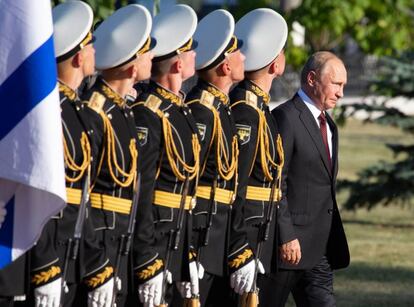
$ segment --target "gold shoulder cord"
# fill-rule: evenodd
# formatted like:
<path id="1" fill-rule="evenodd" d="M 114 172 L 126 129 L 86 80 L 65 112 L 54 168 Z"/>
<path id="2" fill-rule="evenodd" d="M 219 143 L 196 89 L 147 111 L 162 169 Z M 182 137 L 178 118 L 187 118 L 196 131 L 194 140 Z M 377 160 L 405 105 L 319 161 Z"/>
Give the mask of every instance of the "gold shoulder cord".
<path id="1" fill-rule="evenodd" d="M 232 141 L 232 151 L 230 161 L 226 152 L 224 143 L 222 127 L 220 117 L 218 112 L 213 105 L 209 106 L 205 104 L 204 105 L 210 109 L 213 114 L 214 121 L 213 126 L 212 140 L 211 141 L 209 147 L 210 148 L 213 142 L 216 141 L 216 163 L 218 172 L 221 178 L 227 181 L 231 180 L 234 176 L 235 179 L 234 192 L 236 192 L 237 186 L 237 180 L 238 152 L 238 142 L 237 135 L 234 135 Z M 203 174 L 206 164 L 204 164 L 202 172 Z"/>
<path id="2" fill-rule="evenodd" d="M 105 154 L 105 148 L 107 151 L 107 162 L 108 166 L 111 176 L 115 183 L 124 188 L 129 186 L 133 183 L 136 173 L 136 169 L 138 156 L 138 152 L 136 148 L 135 139 L 130 139 L 129 149 L 132 161 L 131 166 L 129 171 L 124 170 L 118 165 L 117 160 L 116 151 L 115 138 L 111 122 L 105 114 L 104 112 L 99 112 L 102 118 L 104 123 L 104 133 L 106 136 L 106 145 L 104 150 L 102 154 L 102 158 Z M 118 179 L 118 178 L 114 173 L 113 169 L 114 165 L 116 169 L 125 179 L 124 181 Z M 101 169 L 103 160 L 101 159 L 98 170 L 98 175 Z"/>
<path id="3" fill-rule="evenodd" d="M 64 156 L 65 166 L 69 169 L 74 172 L 80 172 L 74 177 L 69 177 L 66 173 L 65 175 L 66 181 L 73 183 L 79 181 L 90 164 L 91 160 L 91 150 L 89 141 L 87 136 L 85 132 L 82 132 L 80 141 L 81 143 L 83 158 L 81 165 L 77 165 L 70 153 L 64 135 L 63 138 L 64 152 Z"/>
<path id="4" fill-rule="evenodd" d="M 186 177 L 185 173 L 189 174 L 189 180 L 193 179 L 198 176 L 199 170 L 199 160 L 200 146 L 197 134 L 192 134 L 192 148 L 194 159 L 194 166 L 188 165 L 180 155 L 177 149 L 174 141 L 173 136 L 171 125 L 168 119 L 161 110 L 157 109 L 156 112 L 158 116 L 162 119 L 163 133 L 165 141 L 165 151 L 171 167 L 175 176 L 181 181 L 184 181 Z M 184 173 L 181 172 L 178 165 L 177 166 L 176 161 L 183 167 Z"/>
<path id="5" fill-rule="evenodd" d="M 228 181 L 232 179 L 237 172 L 238 154 L 238 141 L 236 135 L 233 136 L 232 143 L 232 148 L 231 161 L 227 155 L 224 143 L 222 127 L 221 122 L 218 111 L 216 109 L 212 108 L 216 124 L 213 133 L 216 139 L 216 152 L 217 168 L 220 175 L 224 180 Z"/>
<path id="6" fill-rule="evenodd" d="M 280 186 L 281 176 L 282 171 L 284 163 L 284 155 L 282 141 L 280 134 L 277 135 L 276 146 L 277 144 L 277 151 L 279 158 L 279 165 L 272 159 L 270 152 L 270 147 L 269 136 L 267 130 L 268 126 L 264 112 L 257 108 L 256 109 L 259 115 L 259 123 L 258 132 L 260 151 L 261 164 L 263 172 L 265 176 L 269 181 L 273 181 L 273 177 L 268 166 L 270 163 L 270 167 L 274 169 L 277 168 L 278 186 Z"/>

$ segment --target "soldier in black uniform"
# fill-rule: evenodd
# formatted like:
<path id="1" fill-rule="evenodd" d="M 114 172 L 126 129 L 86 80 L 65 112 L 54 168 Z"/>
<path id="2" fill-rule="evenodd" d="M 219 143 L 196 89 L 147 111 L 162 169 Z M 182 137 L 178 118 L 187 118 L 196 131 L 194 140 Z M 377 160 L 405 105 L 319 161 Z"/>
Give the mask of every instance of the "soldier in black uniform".
<path id="1" fill-rule="evenodd" d="M 285 20 L 277 13 L 270 9 L 258 9 L 249 13 L 237 22 L 235 33 L 244 43 L 241 50 L 246 54 L 245 69 L 245 79 L 236 86 L 231 92 L 232 110 L 240 140 L 240 149 L 239 160 L 247 163 L 240 163 L 239 195 L 244 199 L 244 218 L 250 243 L 257 255 L 258 242 L 262 241 L 261 252 L 259 256 L 266 273 L 275 272 L 277 268 L 277 257 L 278 251 L 276 210 L 281 197 L 280 188 L 281 173 L 283 165 L 283 152 L 282 141 L 278 133 L 277 124 L 269 110 L 270 97 L 269 92 L 273 80 L 284 73 L 285 61 L 283 49 L 287 36 L 287 26 Z M 261 225 L 265 224 L 267 219 L 269 224 L 269 236 L 265 242 L 259 232 Z M 274 211 L 269 210 L 269 202 L 271 198 L 272 185 L 274 185 L 273 205 Z M 267 32 L 269 28 L 274 30 L 272 39 L 269 39 Z M 262 276 L 259 274 L 259 285 Z"/>
<path id="2" fill-rule="evenodd" d="M 193 211 L 193 228 L 195 235 L 194 245 L 197 251 L 197 258 L 206 271 L 200 282 L 200 294 L 201 306 L 220 306 L 233 304 L 225 300 L 229 297 L 229 274 L 237 271 L 232 277 L 236 283 L 231 286 L 240 294 L 248 292 L 253 280 L 254 264 L 252 251 L 247 242 L 246 234 L 243 228 L 243 221 L 242 202 L 238 201 L 234 202 L 237 194 L 238 170 L 238 161 L 239 153 L 237 132 L 230 108 L 230 102 L 227 95 L 231 86 L 244 78 L 244 55 L 240 52 L 241 42 L 233 34 L 234 20 L 231 14 L 223 10 L 218 10 L 209 14 L 200 21 L 195 36 L 199 44 L 197 48 L 196 67 L 199 78 L 197 85 L 191 90 L 187 96 L 186 102 L 195 118 L 201 139 L 201 172 L 196 194 L 197 198 L 197 205 Z M 251 280 L 242 285 L 237 280 Z M 244 164 L 249 160 L 242 160 Z"/>
<path id="3" fill-rule="evenodd" d="M 37 244 L 31 251 L 31 284 L 34 289 L 35 306 L 59 306 L 61 294 L 64 306 L 86 306 L 87 301 L 90 306 L 94 300 L 94 306 L 108 306 L 111 299 L 113 283 L 112 273 L 113 269 L 103 250 L 96 240 L 92 222 L 88 215 L 89 208 L 87 207 L 84 221 L 79 253 L 76 262 L 71 260 L 72 254 L 67 254 L 69 239 L 73 239 L 81 202 L 83 185 L 90 189 L 88 177 L 92 182 L 96 175 L 97 163 L 100 158 L 100 150 L 102 139 L 103 124 L 101 118 L 91 109 L 79 99 L 76 90 L 84 77 L 91 75 L 94 71 L 94 49 L 92 43 L 93 39 L 91 31 L 93 19 L 92 9 L 85 3 L 78 1 L 73 1 L 56 6 L 53 10 L 55 50 L 58 70 L 60 102 L 62 121 L 67 199 L 68 206 L 57 215 L 51 219 L 45 227 Z M 62 294 L 62 281 L 66 285 Z"/>
<path id="4" fill-rule="evenodd" d="M 137 81 L 149 78 L 151 69 L 152 52 L 153 42 L 149 36 L 152 23 L 150 14 L 144 7 L 137 5 L 129 5 L 118 10 L 99 25 L 94 34 L 96 38 L 95 46 L 96 50 L 96 68 L 102 72 L 93 87 L 83 95 L 89 102 L 89 106 L 99 113 L 104 122 L 104 154 L 99 164 L 98 175 L 91 194 L 92 214 L 96 234 L 103 245 L 112 263 L 116 264 L 115 269 L 120 281 L 116 283 L 117 291 L 116 306 L 125 306 L 128 293 L 133 291 L 132 264 L 130 257 L 121 256 L 119 266 L 117 260 L 120 249 L 122 236 L 127 234 L 130 219 L 136 219 L 136 216 L 131 216 L 133 195 L 139 167 L 139 149 L 133 114 L 126 102 L 125 97 Z M 137 226 L 148 227 L 148 223 L 138 217 Z"/>
<path id="5" fill-rule="evenodd" d="M 141 206 L 148 208 L 145 221 L 150 221 L 150 227 L 136 234 L 134 245 L 134 271 L 139 283 L 139 297 L 144 306 L 158 306 L 165 297 L 164 278 L 171 274 L 174 281 L 188 280 L 191 227 L 187 227 L 191 222 L 192 199 L 194 195 L 199 171 L 199 143 L 196 125 L 189 109 L 185 106 L 183 97 L 180 91 L 182 82 L 194 74 L 195 53 L 193 49 L 196 43 L 191 39 L 197 24 L 197 15 L 188 5 L 177 5 L 163 11 L 155 17 L 152 35 L 157 41 L 157 45 L 154 49 L 154 56 L 151 80 L 146 92 L 138 96 L 137 101 L 132 107 L 141 150 L 142 163 L 146 166 L 142 170 L 142 185 Z M 171 245 L 176 245 L 174 250 L 168 243 L 173 232 L 175 237 Z M 177 227 L 181 228 L 177 237 Z M 180 204 L 184 205 L 180 211 Z M 169 294 L 172 287 L 168 287 Z M 170 251 L 170 257 L 166 256 Z"/>

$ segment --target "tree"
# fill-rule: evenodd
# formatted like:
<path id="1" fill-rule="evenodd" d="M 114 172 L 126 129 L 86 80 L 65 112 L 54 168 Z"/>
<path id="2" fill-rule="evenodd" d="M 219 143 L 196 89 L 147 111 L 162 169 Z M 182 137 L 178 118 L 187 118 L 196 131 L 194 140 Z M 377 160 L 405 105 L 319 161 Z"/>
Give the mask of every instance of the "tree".
<path id="1" fill-rule="evenodd" d="M 398 144 L 385 144 L 393 152 L 394 156 L 401 158 L 397 161 L 391 162 L 382 161 L 375 165 L 369 167 L 360 172 L 356 181 L 344 181 L 339 184 L 340 189 L 349 189 L 350 195 L 344 204 L 345 208 L 352 209 L 359 207 L 365 207 L 369 209 L 379 204 L 387 205 L 394 203 L 411 204 L 414 194 L 414 144 L 407 145 L 396 143 Z M 348 107 L 342 109 L 342 117 L 351 110 L 351 114 L 359 110 L 365 110 L 371 114 L 375 111 L 381 114 L 379 117 L 369 117 L 367 121 L 374 122 L 384 125 L 389 125 L 400 128 L 407 133 L 414 135 L 414 116 L 407 115 L 392 107 L 387 106 L 390 98 L 397 97 L 407 97 L 406 103 L 414 103 L 408 99 L 414 99 L 414 53 L 410 53 L 397 58 L 385 57 L 382 61 L 379 74 L 372 82 L 372 91 L 376 94 L 384 95 L 386 98 L 378 98 L 375 104 L 354 104 Z"/>
<path id="2" fill-rule="evenodd" d="M 364 53 L 379 56 L 391 56 L 403 51 L 414 49 L 414 0 L 408 0 L 331 0 L 327 1 L 311 0 L 303 0 L 301 5 L 286 15 L 289 25 L 296 21 L 300 22 L 306 29 L 304 50 L 309 54 L 321 50 L 340 50 L 345 44 L 348 39 L 353 39 Z M 299 53 L 296 49 L 292 50 L 301 58 L 297 59 L 294 53 L 291 57 L 288 47 L 288 63 L 295 63 L 299 68 L 304 62 L 303 53 Z"/>

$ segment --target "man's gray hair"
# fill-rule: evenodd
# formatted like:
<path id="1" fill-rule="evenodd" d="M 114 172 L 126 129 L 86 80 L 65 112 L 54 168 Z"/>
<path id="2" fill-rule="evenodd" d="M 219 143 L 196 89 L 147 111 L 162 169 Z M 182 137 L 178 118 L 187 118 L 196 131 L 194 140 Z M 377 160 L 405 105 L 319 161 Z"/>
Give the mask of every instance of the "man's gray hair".
<path id="1" fill-rule="evenodd" d="M 301 86 L 303 86 L 307 84 L 307 79 L 309 72 L 314 71 L 317 75 L 321 76 L 322 75 L 326 65 L 330 60 L 335 59 L 339 60 L 341 62 L 343 61 L 336 56 L 336 55 L 331 52 L 327 51 L 318 51 L 309 57 L 302 70 L 301 75 Z"/>

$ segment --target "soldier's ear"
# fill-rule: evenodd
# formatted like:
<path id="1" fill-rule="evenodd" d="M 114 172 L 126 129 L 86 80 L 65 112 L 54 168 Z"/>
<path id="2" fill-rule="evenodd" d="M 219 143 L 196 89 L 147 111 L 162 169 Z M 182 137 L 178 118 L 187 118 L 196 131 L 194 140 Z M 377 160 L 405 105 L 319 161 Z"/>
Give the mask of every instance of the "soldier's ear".
<path id="1" fill-rule="evenodd" d="M 73 57 L 72 59 L 72 63 L 73 67 L 78 68 L 82 66 L 83 62 L 84 61 L 83 56 L 81 52 L 77 52 Z"/>
<path id="2" fill-rule="evenodd" d="M 226 59 L 223 63 L 219 65 L 220 72 L 222 76 L 229 76 L 231 73 L 231 68 L 228 60 Z"/>
<path id="3" fill-rule="evenodd" d="M 135 79 L 136 78 L 138 73 L 138 69 L 136 65 L 131 65 L 128 69 L 127 67 L 126 73 L 127 71 L 127 77 L 131 79 Z"/>
<path id="4" fill-rule="evenodd" d="M 177 61 L 176 59 L 172 64 L 170 68 L 170 72 L 173 73 L 181 73 L 184 67 L 183 62 L 180 57 L 177 57 Z"/>

